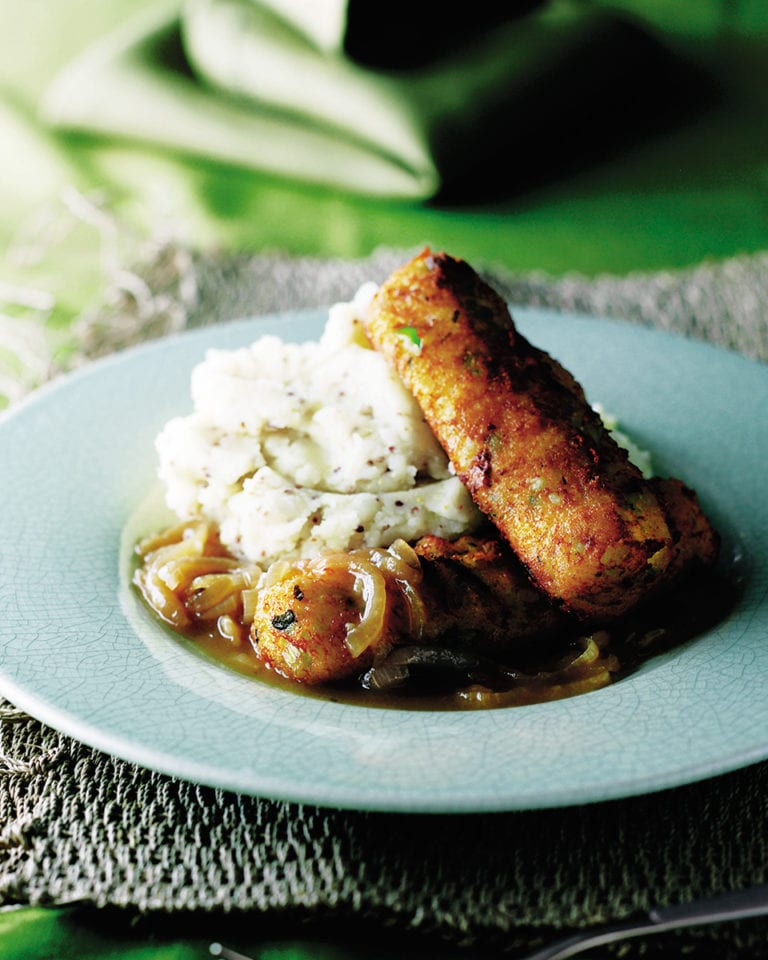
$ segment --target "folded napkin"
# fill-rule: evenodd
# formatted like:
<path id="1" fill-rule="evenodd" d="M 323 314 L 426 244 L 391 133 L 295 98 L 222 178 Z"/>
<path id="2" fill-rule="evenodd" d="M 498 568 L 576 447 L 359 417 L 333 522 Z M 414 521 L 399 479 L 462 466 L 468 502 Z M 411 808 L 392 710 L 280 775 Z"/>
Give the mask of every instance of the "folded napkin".
<path id="1" fill-rule="evenodd" d="M 425 12 L 417 16 L 401 4 L 377 9 L 387 27 L 351 17 L 351 7 L 327 0 L 315 7 L 286 0 L 189 0 L 180 8 L 164 6 L 87 49 L 54 80 L 41 105 L 43 119 L 57 129 L 121 138 L 320 185 L 371 195 L 402 198 L 471 197 L 514 191 L 538 178 L 614 149 L 625 138 L 666 117 L 684 88 L 676 60 L 637 26 L 601 8 L 571 0 L 519 3 L 498 23 L 486 12 L 461 30 L 442 10 L 432 18 L 453 24 L 451 30 L 424 29 Z M 316 18 L 303 21 L 284 19 L 300 8 L 315 10 Z M 332 29 L 320 26 L 321 13 L 331 10 Z M 361 62 L 362 51 L 368 51 L 377 64 Z"/>

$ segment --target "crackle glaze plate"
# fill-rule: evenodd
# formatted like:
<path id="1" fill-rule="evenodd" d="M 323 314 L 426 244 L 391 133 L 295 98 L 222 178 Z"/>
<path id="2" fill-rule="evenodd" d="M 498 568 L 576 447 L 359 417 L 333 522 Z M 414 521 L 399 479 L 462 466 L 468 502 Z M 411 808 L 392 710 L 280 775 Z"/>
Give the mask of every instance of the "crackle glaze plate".
<path id="1" fill-rule="evenodd" d="M 764 494 L 768 461 L 768 367 L 701 342 L 610 320 L 518 308 L 513 312 L 523 333 L 571 368 L 592 402 L 601 402 L 640 445 L 652 450 L 657 472 L 676 475 L 694 487 L 715 523 L 743 556 L 744 590 L 728 618 L 690 643 L 652 659 L 636 672 L 607 688 L 568 700 L 484 712 L 429 712 L 351 706 L 285 692 L 230 672 L 179 641 L 151 618 L 126 581 L 127 524 L 155 482 L 154 437 L 168 418 L 189 411 L 189 374 L 209 346 L 235 348 L 267 332 L 297 340 L 318 337 L 326 315 L 316 311 L 250 320 L 190 332 L 115 355 L 41 389 L 0 420 L 0 693 L 42 721 L 100 750 L 171 775 L 241 792 L 329 806 L 392 811 L 473 812 L 550 807 L 617 798 L 693 782 L 768 758 L 768 497 Z"/>

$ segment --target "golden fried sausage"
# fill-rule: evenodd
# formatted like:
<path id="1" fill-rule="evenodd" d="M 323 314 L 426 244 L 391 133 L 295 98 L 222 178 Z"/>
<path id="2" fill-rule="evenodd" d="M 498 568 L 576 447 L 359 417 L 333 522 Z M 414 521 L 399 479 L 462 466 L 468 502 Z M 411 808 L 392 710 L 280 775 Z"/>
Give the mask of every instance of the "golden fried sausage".
<path id="1" fill-rule="evenodd" d="M 358 674 L 395 644 L 422 640 L 428 613 L 421 591 L 423 576 L 422 563 L 412 547 L 399 538 L 387 548 L 362 548 L 348 552 L 326 551 L 310 559 L 277 562 L 270 567 L 259 590 L 250 633 L 252 645 L 259 659 L 272 669 L 290 679 L 309 684 L 339 680 Z"/>
<path id="2" fill-rule="evenodd" d="M 668 567 L 673 538 L 664 511 L 650 487 L 586 401 L 582 389 L 559 363 L 527 341 L 516 329 L 504 302 L 465 262 L 426 250 L 392 275 L 375 296 L 366 326 L 371 343 L 388 357 L 420 405 L 427 420 L 477 504 L 503 534 L 535 582 L 555 603 L 577 616 L 602 618 L 619 615 L 634 606 Z"/>
<path id="3" fill-rule="evenodd" d="M 310 685 L 341 680 L 354 676 L 371 664 L 374 655 L 386 652 L 398 638 L 408 636 L 407 602 L 394 581 L 363 557 L 365 550 L 351 554 L 330 554 L 283 564 L 272 582 L 260 594 L 250 632 L 253 649 L 264 664 L 286 678 Z"/>
<path id="4" fill-rule="evenodd" d="M 420 558 L 423 574 L 421 593 L 427 612 L 423 637 L 424 641 L 445 640 L 482 654 L 505 655 L 525 647 L 529 641 L 552 635 L 557 628 L 565 629 L 567 620 L 532 583 L 507 543 L 501 537 L 465 535 L 452 542 L 430 534 L 413 544 L 415 552 Z"/>

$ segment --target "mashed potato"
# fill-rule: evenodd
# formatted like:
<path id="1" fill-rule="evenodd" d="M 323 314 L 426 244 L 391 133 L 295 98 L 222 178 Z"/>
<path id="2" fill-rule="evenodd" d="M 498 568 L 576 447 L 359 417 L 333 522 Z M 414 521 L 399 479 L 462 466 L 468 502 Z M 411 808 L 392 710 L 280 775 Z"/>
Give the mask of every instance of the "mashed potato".
<path id="1" fill-rule="evenodd" d="M 397 537 L 412 541 L 429 532 L 452 539 L 475 528 L 481 518 L 423 417 L 421 410 L 383 357 L 369 347 L 360 321 L 376 288 L 367 283 L 351 303 L 333 305 L 320 341 L 289 344 L 274 336 L 264 336 L 249 347 L 231 351 L 211 350 L 191 374 L 192 414 L 170 420 L 156 439 L 160 478 L 165 486 L 167 505 L 182 519 L 201 515 L 218 524 L 223 543 L 237 556 L 264 565 L 281 558 L 308 557 L 326 548 L 346 550 L 362 546 L 389 546 Z"/>

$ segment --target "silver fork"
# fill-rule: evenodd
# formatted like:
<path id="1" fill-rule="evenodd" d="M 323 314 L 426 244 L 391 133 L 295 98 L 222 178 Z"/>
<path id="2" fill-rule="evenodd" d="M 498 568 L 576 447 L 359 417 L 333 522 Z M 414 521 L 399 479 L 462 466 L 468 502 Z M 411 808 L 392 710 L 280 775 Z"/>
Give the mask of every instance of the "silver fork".
<path id="1" fill-rule="evenodd" d="M 564 938 L 530 954 L 519 960 L 566 960 L 586 950 L 631 938 L 694 926 L 706 925 L 760 916 L 768 914 L 768 883 L 738 891 L 734 891 L 688 903 L 653 908 L 645 915 L 619 923 L 602 926 Z M 254 960 L 214 942 L 209 948 L 211 955 L 226 960 Z"/>
<path id="2" fill-rule="evenodd" d="M 654 908 L 640 917 L 582 932 L 560 940 L 527 956 L 524 960 L 565 960 L 588 949 L 635 937 L 690 927 L 760 916 L 768 914 L 768 883 L 686 903 Z"/>

